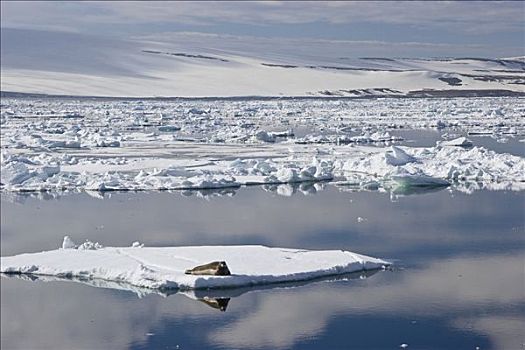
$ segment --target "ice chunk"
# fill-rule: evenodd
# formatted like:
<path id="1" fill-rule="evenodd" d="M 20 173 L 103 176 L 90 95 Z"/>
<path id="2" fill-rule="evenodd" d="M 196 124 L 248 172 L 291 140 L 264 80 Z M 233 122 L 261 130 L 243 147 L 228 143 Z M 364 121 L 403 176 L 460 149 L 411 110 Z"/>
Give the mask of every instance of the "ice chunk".
<path id="1" fill-rule="evenodd" d="M 72 239 L 68 236 L 66 236 L 68 235 L 64 236 L 62 245 L 62 249 L 76 249 L 77 246 L 76 245 Z"/>
<path id="2" fill-rule="evenodd" d="M 282 168 L 277 171 L 276 176 L 279 182 L 288 183 L 300 182 L 301 180 L 298 173 L 296 169 L 290 168 Z"/>
<path id="3" fill-rule="evenodd" d="M 195 176 L 183 181 L 179 187 L 187 189 L 209 189 L 228 188 L 237 187 L 241 186 L 234 177 L 225 175 L 226 176 L 200 175 L 199 176 Z"/>
<path id="4" fill-rule="evenodd" d="M 172 132 L 179 131 L 181 128 L 179 126 L 169 125 L 165 125 L 163 126 L 159 126 L 158 129 L 159 131 L 164 132 Z"/>
<path id="5" fill-rule="evenodd" d="M 99 147 L 120 147 L 120 141 L 116 140 L 108 140 L 100 139 L 96 141 L 96 146 Z"/>
<path id="6" fill-rule="evenodd" d="M 18 162 L 13 162 L 2 167 L 0 174 L 1 176 L 1 183 L 5 185 L 15 185 L 20 184 L 27 180 L 36 175 L 34 172 L 29 171 L 28 167 L 24 163 Z"/>
<path id="7" fill-rule="evenodd" d="M 46 177 L 50 177 L 60 172 L 60 166 L 43 166 L 41 169 L 42 173 L 46 175 Z"/>
<path id="8" fill-rule="evenodd" d="M 400 148 L 395 146 L 391 146 L 389 152 L 388 150 L 385 154 L 385 160 L 387 164 L 397 166 L 405 165 L 405 164 L 416 161 L 416 159 L 412 156 L 408 155 L 405 151 Z"/>
<path id="9" fill-rule="evenodd" d="M 446 141 L 438 141 L 437 144 L 443 146 L 448 146 L 467 147 L 471 147 L 473 144 L 473 142 L 465 137 L 460 137 L 455 139 Z"/>
<path id="10" fill-rule="evenodd" d="M 76 249 L 81 250 L 97 250 L 103 248 L 103 246 L 97 242 L 94 242 L 87 240 Z"/>
<path id="11" fill-rule="evenodd" d="M 450 184 L 448 181 L 441 179 L 424 175 L 410 175 L 406 175 L 392 176 L 392 180 L 400 186 L 405 186 L 424 187 L 428 186 L 433 187 L 449 186 Z"/>
<path id="12" fill-rule="evenodd" d="M 262 130 L 258 132 L 254 135 L 254 137 L 255 139 L 260 141 L 272 143 L 275 142 L 275 136 L 263 130 Z"/>

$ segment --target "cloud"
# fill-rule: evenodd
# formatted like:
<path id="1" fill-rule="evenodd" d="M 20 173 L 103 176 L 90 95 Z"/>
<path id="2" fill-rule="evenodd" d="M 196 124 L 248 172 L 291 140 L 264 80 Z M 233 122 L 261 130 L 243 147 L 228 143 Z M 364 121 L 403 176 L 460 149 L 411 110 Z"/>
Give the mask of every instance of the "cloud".
<path id="1" fill-rule="evenodd" d="M 467 48 L 475 50 L 486 50 L 492 47 L 481 44 L 457 44 L 442 42 L 433 42 L 403 41 L 391 42 L 383 40 L 352 40 L 332 39 L 310 38 L 305 37 L 301 38 L 286 38 L 260 37 L 245 35 L 239 35 L 221 34 L 197 32 L 162 32 L 148 35 L 135 36 L 134 39 L 140 40 L 161 42 L 168 43 L 185 43 L 189 44 L 198 42 L 200 46 L 211 47 L 216 47 L 220 49 L 230 48 L 234 47 L 238 50 L 242 50 L 244 53 L 252 51 L 256 48 L 267 46 L 276 50 L 282 50 L 290 47 L 290 50 L 297 51 L 301 46 L 306 48 L 311 52 L 325 52 L 330 49 L 342 52 L 345 50 L 351 51 L 360 49 L 371 48 L 381 51 L 388 51 L 392 55 L 399 55 L 399 52 L 406 48 L 415 49 L 460 50 Z M 322 50 L 314 50 L 313 47 L 321 46 Z"/>
<path id="2" fill-rule="evenodd" d="M 471 34 L 479 34 L 509 31 L 522 31 L 522 22 L 525 9 L 525 4 L 521 2 L 378 2 L 371 1 L 363 2 L 298 2 L 273 1 L 251 2 L 165 2 L 155 1 L 133 2 L 118 1 L 110 2 L 2 2 L 2 25 L 8 27 L 52 26 L 73 29 L 100 24 L 184 24 L 205 26 L 210 24 L 231 23 L 261 26 L 269 26 L 277 24 L 297 24 L 320 23 L 339 24 L 364 23 L 405 25 L 414 28 L 432 28 Z"/>

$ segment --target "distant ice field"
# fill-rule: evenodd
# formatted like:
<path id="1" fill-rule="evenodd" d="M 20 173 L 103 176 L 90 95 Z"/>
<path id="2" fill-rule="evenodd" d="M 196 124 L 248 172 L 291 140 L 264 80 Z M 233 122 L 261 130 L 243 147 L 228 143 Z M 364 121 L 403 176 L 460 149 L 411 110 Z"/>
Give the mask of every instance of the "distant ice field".
<path id="1" fill-rule="evenodd" d="M 447 98 L 380 98 L 359 100 L 337 99 L 165 99 L 123 99 L 14 97 L 2 99 L 0 118 L 1 128 L 1 187 L 4 192 L 40 192 L 142 190 L 234 189 L 250 185 L 277 186 L 331 182 L 343 188 L 388 190 L 427 189 L 449 186 L 468 192 L 478 189 L 521 190 L 525 188 L 525 160 L 519 146 L 525 147 L 525 103 L 521 97 Z M 439 131 L 437 140 L 424 144 L 410 141 L 412 131 Z M 501 145 L 511 142 L 514 146 L 512 154 L 506 152 L 504 147 L 485 148 L 480 140 L 489 137 Z"/>

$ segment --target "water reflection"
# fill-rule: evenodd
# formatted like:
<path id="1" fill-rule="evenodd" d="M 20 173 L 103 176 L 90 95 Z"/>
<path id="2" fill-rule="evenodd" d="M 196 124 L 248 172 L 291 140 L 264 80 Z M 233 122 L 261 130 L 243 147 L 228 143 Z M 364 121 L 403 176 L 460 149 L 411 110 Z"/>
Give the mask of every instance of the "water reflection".
<path id="1" fill-rule="evenodd" d="M 505 249 L 514 250 L 525 242 L 523 216 L 524 192 L 477 192 L 471 195 L 445 191 L 429 193 L 423 196 L 399 197 L 393 202 L 388 193 L 374 192 L 342 192 L 330 185 L 324 191 L 309 197 L 295 196 L 291 197 L 271 196 L 257 188 L 247 188 L 234 197 L 217 197 L 206 201 L 193 197 L 182 197 L 167 193 L 114 193 L 104 201 L 95 200 L 84 194 L 64 197 L 57 201 L 43 202 L 29 198 L 23 206 L 2 200 L 1 211 L 2 241 L 1 252 L 3 256 L 36 251 L 56 249 L 66 234 L 76 241 L 92 240 L 107 246 L 128 246 L 131 242 L 138 241 L 148 246 L 251 244 L 310 249 L 344 249 L 389 259 L 402 259 L 420 255 L 431 246 L 433 254 L 454 254 L 458 251 L 470 251 L 478 249 L 471 243 L 478 242 L 489 250 Z"/>
<path id="2" fill-rule="evenodd" d="M 82 287 L 72 283 L 37 283 L 10 279 L 2 281 L 2 348 L 16 348 L 51 347 L 56 349 L 75 348 L 125 348 L 132 344 L 141 347 L 164 347 L 171 344 L 179 344 L 184 348 L 301 348 L 323 344 L 345 349 L 350 344 L 358 348 L 397 348 L 403 342 L 417 348 L 495 348 L 516 349 L 521 346 L 522 332 L 517 332 L 525 323 L 523 285 L 523 251 L 519 254 L 477 257 L 467 256 L 431 263 L 424 268 L 383 273 L 369 279 L 310 284 L 300 288 L 276 288 L 250 293 L 242 290 L 220 295 L 209 294 L 182 295 L 178 293 L 166 298 L 144 295 L 139 300 L 126 292 Z M 369 337 L 371 327 L 390 327 L 396 332 L 383 331 L 381 337 Z M 220 307 L 228 297 L 232 297 L 226 313 L 214 312 L 209 306 Z M 21 332 L 30 333 L 31 337 L 16 338 Z M 334 334 L 331 329 L 347 329 Z M 191 299 L 204 300 L 202 304 Z"/>
<path id="3" fill-rule="evenodd" d="M 362 280 L 370 277 L 383 270 L 377 269 L 375 270 L 365 270 L 357 272 L 328 276 L 319 277 L 301 281 L 275 283 L 237 288 L 224 288 L 185 290 L 169 289 L 153 289 L 140 287 L 130 284 L 117 281 L 110 281 L 98 279 L 92 279 L 80 277 L 68 277 L 52 276 L 29 274 L 10 274 L 0 273 L 1 279 L 18 279 L 33 282 L 74 282 L 83 284 L 91 287 L 109 289 L 120 291 L 130 292 L 141 298 L 151 294 L 167 297 L 177 294 L 182 294 L 193 300 L 200 301 L 214 309 L 217 309 L 224 312 L 232 298 L 236 298 L 250 292 L 269 291 L 275 289 L 291 289 L 305 286 L 311 284 L 325 282 L 348 281 L 357 279 Z"/>
<path id="4" fill-rule="evenodd" d="M 521 284 L 522 268 L 519 264 L 524 256 L 495 256 L 487 259 L 465 258 L 442 263 L 437 262 L 422 270 L 406 272 L 386 285 L 382 283 L 376 285 L 373 280 L 362 288 L 353 288 L 346 293 L 343 289 L 324 288 L 320 291 L 307 291 L 296 297 L 290 294 L 282 295 L 278 298 L 266 298 L 255 312 L 244 318 L 237 320 L 228 333 L 216 332 L 213 339 L 219 338 L 223 345 L 233 347 L 256 346 L 260 343 L 277 347 L 291 346 L 296 340 L 298 334 L 318 334 L 329 323 L 333 316 L 338 314 L 369 315 L 380 318 L 385 315 L 394 315 L 399 318 L 425 319 L 429 322 L 445 322 L 450 326 L 458 315 L 466 316 L 490 310 L 492 314 L 503 318 L 507 317 L 525 319 L 516 311 L 505 310 L 509 304 L 522 305 L 525 301 Z M 508 340 L 507 344 L 519 345 L 519 332 Z M 280 328 L 288 331 L 280 333 L 273 333 Z M 499 270 L 504 268 L 507 272 L 503 277 Z M 509 290 L 501 291 L 500 285 L 505 285 Z M 430 345 L 437 340 L 433 338 L 427 340 Z M 273 334 L 271 341 L 264 334 Z M 254 330 L 258 330 L 260 335 L 253 335 Z M 350 333 L 357 335 L 359 328 Z M 285 317 L 275 316 L 284 313 Z M 463 278 L 457 278 L 459 273 Z M 405 339 L 409 344 L 411 339 Z M 392 342 L 391 347 L 397 345 Z"/>
<path id="5" fill-rule="evenodd" d="M 217 309 L 223 312 L 225 312 L 230 301 L 230 298 L 213 298 L 205 297 L 203 298 L 198 300 L 215 309 Z"/>
<path id="6" fill-rule="evenodd" d="M 57 248 L 66 233 L 79 242 L 87 238 L 110 246 L 127 246 L 135 240 L 151 246 L 250 244 L 317 249 L 345 249 L 396 261 L 401 269 L 379 273 L 371 278 L 308 284 L 297 288 L 282 287 L 215 294 L 209 290 L 190 294 L 156 295 L 118 285 L 100 284 L 98 289 L 71 282 L 36 283 L 19 279 L 1 279 L 2 349 L 20 348 L 85 349 L 112 348 L 164 348 L 178 345 L 182 348 L 354 348 L 393 349 L 406 342 L 410 348 L 518 349 L 522 347 L 525 322 L 525 298 L 523 272 L 525 237 L 524 207 L 525 193 L 480 191 L 470 195 L 448 190 L 398 198 L 393 202 L 387 192 L 342 192 L 333 185 L 314 195 L 284 197 L 255 188 L 242 189 L 233 197 L 213 197 L 206 201 L 196 197 L 183 197 L 169 193 L 113 193 L 102 201 L 81 193 L 50 201 L 28 198 L 22 206 L 2 198 L 2 256 Z M 219 306 L 229 297 L 226 312 L 219 312 L 209 305 Z M 207 303 L 194 301 L 205 298 Z"/>
<path id="7" fill-rule="evenodd" d="M 517 181 L 483 182 L 469 181 L 455 181 L 448 185 L 432 184 L 424 185 L 410 184 L 396 185 L 393 181 L 380 179 L 364 183 L 358 178 L 354 180 L 349 179 L 342 181 L 331 181 L 305 182 L 285 184 L 271 184 L 243 186 L 236 188 L 172 190 L 124 191 L 120 190 L 112 191 L 93 191 L 89 190 L 67 191 L 46 191 L 0 192 L 3 201 L 14 203 L 23 204 L 28 200 L 37 199 L 43 201 L 59 200 L 64 197 L 76 196 L 84 194 L 96 199 L 104 200 L 109 199 L 116 194 L 127 193 L 137 194 L 144 193 L 166 193 L 178 195 L 185 197 L 193 197 L 208 200 L 217 197 L 233 197 L 239 192 L 254 188 L 261 189 L 269 194 L 287 197 L 299 195 L 308 196 L 315 195 L 329 187 L 338 187 L 341 191 L 358 192 L 367 192 L 372 191 L 389 192 L 392 197 L 423 194 L 442 190 L 450 187 L 454 191 L 469 194 L 484 190 L 495 191 L 525 191 L 525 183 Z"/>

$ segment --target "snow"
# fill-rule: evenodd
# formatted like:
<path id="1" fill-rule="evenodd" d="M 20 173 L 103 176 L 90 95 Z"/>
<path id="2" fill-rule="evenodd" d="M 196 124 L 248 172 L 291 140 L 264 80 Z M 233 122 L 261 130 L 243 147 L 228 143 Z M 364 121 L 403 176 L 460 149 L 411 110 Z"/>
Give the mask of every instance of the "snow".
<path id="1" fill-rule="evenodd" d="M 82 96 L 117 96 L 140 97 L 176 96 L 180 97 L 241 96 L 343 96 L 354 97 L 419 95 L 430 95 L 450 90 L 470 95 L 472 90 L 479 94 L 500 90 L 522 93 L 521 85 L 525 79 L 522 59 L 448 59 L 354 58 L 358 51 L 342 42 L 335 45 L 329 41 L 285 39 L 278 44 L 261 38 L 239 37 L 215 37 L 185 33 L 165 37 L 119 40 L 115 38 L 93 37 L 72 33 L 5 28 L 2 32 L 2 58 L 1 91 Z M 121 60 L 109 59 L 114 57 L 126 58 Z"/>
<path id="2" fill-rule="evenodd" d="M 386 261 L 342 250 L 327 250 L 323 251 L 281 248 L 273 248 L 262 246 L 210 246 L 164 247 L 160 248 L 144 247 L 136 242 L 130 247 L 103 247 L 98 243 L 87 241 L 76 248 L 74 242 L 66 235 L 62 249 L 6 257 L 2 257 L 0 271 L 9 274 L 25 274 L 101 280 L 125 283 L 139 287 L 157 289 L 190 289 L 229 288 L 308 280 L 321 277 L 382 268 L 391 264 Z M 225 261 L 233 275 L 229 276 L 209 276 L 187 275 L 183 271 L 214 261 Z"/>

